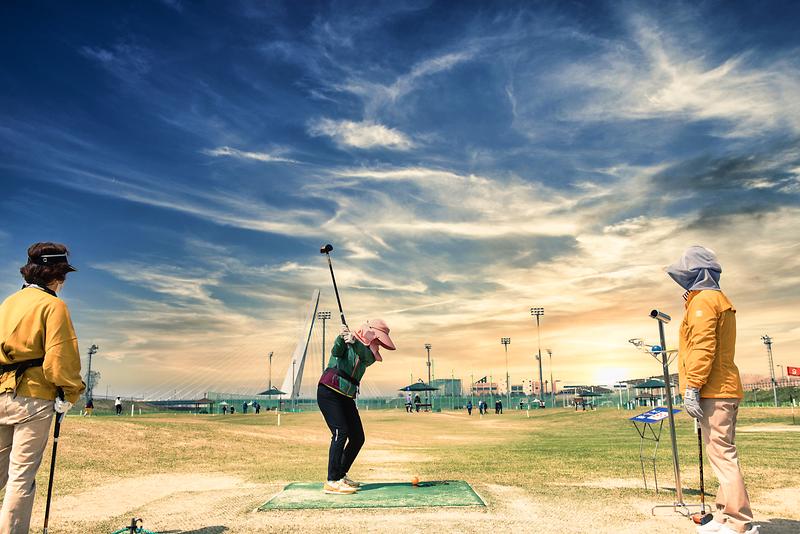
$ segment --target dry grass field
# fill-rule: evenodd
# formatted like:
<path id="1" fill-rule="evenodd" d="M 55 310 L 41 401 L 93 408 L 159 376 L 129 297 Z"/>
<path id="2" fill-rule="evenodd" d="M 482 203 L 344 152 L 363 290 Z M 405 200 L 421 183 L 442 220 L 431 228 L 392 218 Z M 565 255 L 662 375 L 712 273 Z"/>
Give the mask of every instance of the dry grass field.
<path id="1" fill-rule="evenodd" d="M 422 480 L 466 479 L 486 501 L 487 508 L 256 512 L 255 508 L 292 481 L 321 481 L 324 476 L 329 434 L 318 413 L 284 414 L 278 427 L 275 414 L 222 416 L 162 415 L 81 418 L 71 415 L 63 426 L 51 523 L 51 533 L 109 533 L 127 524 L 132 516 L 142 517 L 146 528 L 160 532 L 186 533 L 327 532 L 446 532 L 649 533 L 694 532 L 691 522 L 668 511 L 652 517 L 651 505 L 671 503 L 674 495 L 667 441 L 663 442 L 658 461 L 659 480 L 664 487 L 659 495 L 643 489 L 638 458 L 638 436 L 627 419 L 632 413 L 608 409 L 591 412 L 551 409 L 526 413 L 508 410 L 503 416 L 468 417 L 464 412 L 408 415 L 402 411 L 363 411 L 367 443 L 350 476 L 365 481 L 407 481 L 417 474 Z M 765 534 L 800 533 L 800 479 L 797 459 L 800 446 L 800 425 L 792 426 L 788 409 L 741 409 L 738 440 L 741 460 L 757 518 Z M 698 479 L 695 440 L 690 419 L 683 416 L 678 425 L 684 486 L 689 499 L 697 500 Z M 41 528 L 50 449 L 39 473 L 34 528 Z M 707 474 L 709 492 L 714 493 L 717 483 Z"/>

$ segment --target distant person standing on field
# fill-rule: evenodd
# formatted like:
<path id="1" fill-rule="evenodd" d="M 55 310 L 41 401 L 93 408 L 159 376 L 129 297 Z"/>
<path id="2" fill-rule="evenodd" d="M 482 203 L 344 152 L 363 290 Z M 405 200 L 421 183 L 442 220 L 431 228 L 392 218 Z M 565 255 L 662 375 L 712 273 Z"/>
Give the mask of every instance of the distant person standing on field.
<path id="1" fill-rule="evenodd" d="M 80 375 L 80 359 L 76 334 L 66 304 L 58 297 L 68 273 L 76 270 L 68 263 L 68 250 L 63 244 L 49 243 L 35 243 L 28 250 L 27 263 L 19 270 L 25 280 L 23 288 L 10 296 L 0 305 L 0 489 L 5 488 L 5 494 L 0 512 L 0 534 L 28 533 L 35 494 L 35 479 L 48 439 L 53 413 L 66 413 L 78 399 L 85 388 Z"/>
<path id="2" fill-rule="evenodd" d="M 116 415 L 118 416 L 122 414 L 123 407 L 122 402 L 120 397 L 118 396 L 115 401 L 115 407 Z"/>
<path id="3" fill-rule="evenodd" d="M 91 416 L 94 408 L 93 401 L 90 397 L 85 403 L 84 416 Z"/>
<path id="4" fill-rule="evenodd" d="M 716 499 L 717 512 L 711 522 L 697 527 L 697 532 L 717 532 L 721 534 L 741 533 L 756 534 L 759 527 L 752 524 L 753 518 L 749 497 L 740 468 L 735 440 L 735 434 L 739 403 L 744 396 L 738 369 L 734 362 L 736 333 L 736 310 L 719 285 L 721 267 L 714 252 L 701 246 L 693 246 L 686 250 L 680 260 L 666 269 L 667 274 L 685 290 L 686 310 L 680 327 L 678 361 L 680 388 L 684 393 L 684 406 L 688 414 L 699 422 L 707 455 L 719 483 Z"/>
<path id="5" fill-rule="evenodd" d="M 417 413 L 419 412 L 421 403 L 421 399 L 419 395 L 420 394 L 416 394 L 414 400 L 415 408 Z"/>
<path id="6" fill-rule="evenodd" d="M 469 401 L 468 401 L 466 406 L 468 413 L 468 415 L 471 415 L 473 407 L 471 400 Z"/>

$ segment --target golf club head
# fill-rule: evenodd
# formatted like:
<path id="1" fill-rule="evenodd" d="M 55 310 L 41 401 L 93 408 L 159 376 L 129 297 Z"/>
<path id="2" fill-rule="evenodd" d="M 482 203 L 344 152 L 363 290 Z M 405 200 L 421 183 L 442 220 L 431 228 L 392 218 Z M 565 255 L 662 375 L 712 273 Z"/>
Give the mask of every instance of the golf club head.
<path id="1" fill-rule="evenodd" d="M 650 317 L 655 319 L 665 324 L 667 324 L 671 321 L 671 317 L 664 313 L 654 309 L 650 313 Z"/>
<path id="2" fill-rule="evenodd" d="M 320 248 L 320 253 L 323 254 L 327 254 L 333 251 L 333 247 L 331 244 L 327 244 Z"/>
<path id="3" fill-rule="evenodd" d="M 705 525 L 713 520 L 713 515 L 710 513 L 697 513 L 692 515 L 692 521 L 696 524 L 701 525 Z"/>

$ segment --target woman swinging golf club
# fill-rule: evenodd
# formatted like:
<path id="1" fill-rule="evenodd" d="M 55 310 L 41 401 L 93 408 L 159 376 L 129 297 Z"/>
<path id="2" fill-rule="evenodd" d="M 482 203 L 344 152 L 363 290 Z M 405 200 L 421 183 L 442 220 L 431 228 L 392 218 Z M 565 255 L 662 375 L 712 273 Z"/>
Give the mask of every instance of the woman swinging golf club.
<path id="1" fill-rule="evenodd" d="M 319 382 L 317 394 L 318 405 L 332 434 L 329 452 L 327 481 L 324 485 L 324 492 L 331 494 L 352 494 L 359 488 L 360 484 L 346 476 L 365 441 L 363 427 L 355 401 L 360 382 L 367 368 L 377 361 L 383 361 L 379 349 L 395 350 L 395 346 L 389 336 L 389 328 L 382 319 L 374 319 L 366 322 L 353 334 L 345 325 L 341 335 L 337 337 L 332 348 L 330 361 Z"/>
<path id="2" fill-rule="evenodd" d="M 329 244 L 320 248 L 320 254 L 326 254 L 342 323 L 342 334 L 337 337 L 331 350 L 331 356 L 327 367 L 323 373 L 318 384 L 317 399 L 320 410 L 332 434 L 329 452 L 327 479 L 322 490 L 330 494 L 352 494 L 358 490 L 361 484 L 349 478 L 347 474 L 365 441 L 364 431 L 355 401 L 361 380 L 368 366 L 382 359 L 379 349 L 395 350 L 395 346 L 389 335 L 390 329 L 383 319 L 375 319 L 365 322 L 354 334 L 347 327 L 330 257 L 333 247 Z"/>

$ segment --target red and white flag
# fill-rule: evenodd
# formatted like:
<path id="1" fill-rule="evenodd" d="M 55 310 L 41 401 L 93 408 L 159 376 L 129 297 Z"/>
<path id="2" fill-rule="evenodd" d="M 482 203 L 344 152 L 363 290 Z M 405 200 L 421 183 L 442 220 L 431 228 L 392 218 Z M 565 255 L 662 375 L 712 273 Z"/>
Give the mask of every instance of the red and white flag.
<path id="1" fill-rule="evenodd" d="M 796 376 L 800 377 L 800 367 L 793 367 L 787 366 L 786 369 L 788 375 L 791 376 Z"/>

